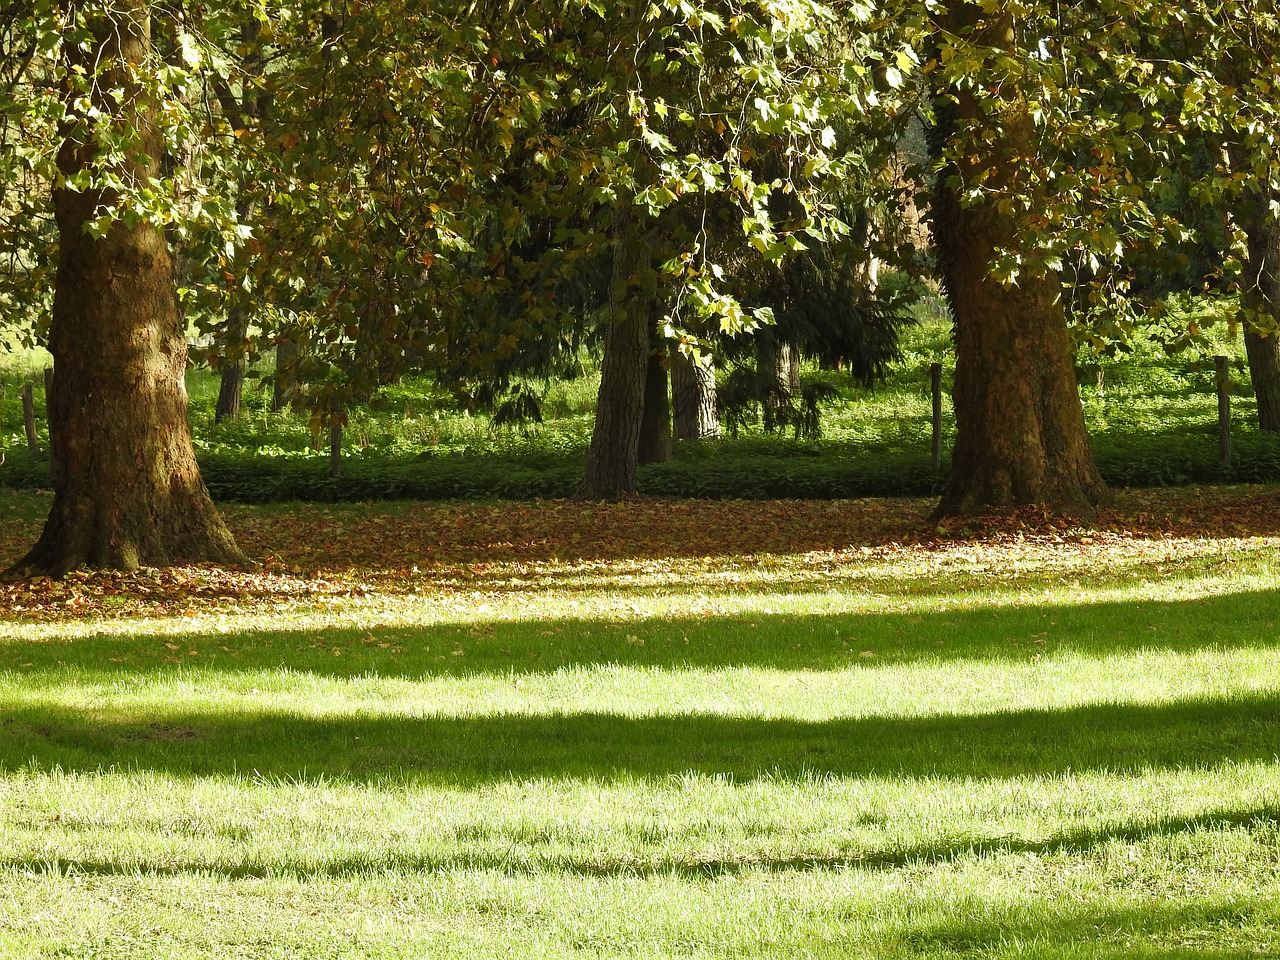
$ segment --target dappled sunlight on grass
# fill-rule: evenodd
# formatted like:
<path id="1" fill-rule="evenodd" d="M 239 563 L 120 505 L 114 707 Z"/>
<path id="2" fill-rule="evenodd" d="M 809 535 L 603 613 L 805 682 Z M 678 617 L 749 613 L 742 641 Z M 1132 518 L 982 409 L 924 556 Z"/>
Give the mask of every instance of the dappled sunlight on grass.
<path id="1" fill-rule="evenodd" d="M 710 512 L 659 505 L 554 505 L 502 519 L 506 505 L 234 509 L 238 533 L 314 548 L 241 571 L 183 568 L 6 584 L 0 635 L 0 956 L 417 958 L 430 956 L 888 958 L 1236 957 L 1280 948 L 1280 536 L 1268 512 L 1213 528 L 1225 501 L 1189 496 L 1130 505 L 1135 528 L 1016 515 L 944 532 L 922 526 L 926 505 L 719 505 Z M 573 551 L 575 525 L 593 516 L 599 538 Z"/>

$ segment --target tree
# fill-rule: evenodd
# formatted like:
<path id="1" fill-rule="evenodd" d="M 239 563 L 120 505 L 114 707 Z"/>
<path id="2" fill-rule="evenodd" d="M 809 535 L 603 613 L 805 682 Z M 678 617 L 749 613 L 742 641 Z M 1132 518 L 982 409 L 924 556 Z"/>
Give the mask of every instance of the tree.
<path id="1" fill-rule="evenodd" d="M 1151 299 L 1174 290 L 1224 294 L 1238 289 L 1241 309 L 1230 329 L 1242 326 L 1261 428 L 1280 431 L 1280 356 L 1273 337 L 1280 323 L 1277 306 L 1275 201 L 1280 187 L 1274 134 L 1280 102 L 1275 83 L 1267 77 L 1280 33 L 1276 12 L 1250 3 L 1190 1 L 1172 8 L 1153 3 L 1133 6 L 1142 17 L 1126 18 L 1122 8 L 1112 9 L 1110 21 L 1082 11 L 1075 14 L 1088 36 L 1105 38 L 1115 69 L 1095 90 L 1092 113 L 1142 137 L 1136 142 L 1101 131 L 1105 162 L 1121 156 L 1126 175 L 1133 183 L 1152 185 L 1152 207 L 1162 215 L 1158 231 L 1138 230 L 1139 248 L 1128 253 L 1117 282 L 1096 272 L 1096 263 L 1086 265 L 1090 337 L 1099 347 L 1118 334 L 1121 341 L 1133 332 L 1130 318 L 1165 317 L 1164 305 Z M 1173 347 L 1203 342 L 1195 325 L 1171 330 Z"/>
<path id="2" fill-rule="evenodd" d="M 1252 384 L 1255 392 L 1260 428 L 1265 431 L 1280 432 L 1280 220 L 1275 211 L 1280 202 L 1280 191 L 1269 185 L 1260 185 L 1249 192 L 1238 207 L 1237 221 L 1245 233 L 1247 249 L 1242 283 L 1241 304 L 1245 318 L 1244 339 Z"/>
<path id="3" fill-rule="evenodd" d="M 1011 278 L 992 273 L 1002 252 L 1021 249 L 1016 207 L 1043 208 L 1047 198 L 1038 188 L 1040 155 L 1030 99 L 1014 68 L 1019 29 L 1010 13 L 991 13 L 978 4 L 953 0 L 938 19 L 937 71 L 933 96 L 936 129 L 933 134 L 942 166 L 936 178 L 932 222 L 937 257 L 955 326 L 956 364 L 954 399 L 957 432 L 950 480 L 935 513 L 940 516 L 980 512 L 989 508 L 1035 503 L 1088 511 L 1105 488 L 1089 448 L 1073 367 L 1073 346 L 1066 326 L 1061 281 L 1047 263 Z M 944 69 L 963 49 L 962 67 Z"/>
<path id="4" fill-rule="evenodd" d="M 20 24 L 26 36 L 47 50 L 56 37 L 58 88 L 67 92 L 61 105 L 45 97 L 32 98 L 41 109 L 58 109 L 56 164 L 40 171 L 49 178 L 59 244 L 49 348 L 56 362 L 49 403 L 55 494 L 49 517 L 37 543 L 14 569 L 58 575 L 81 565 L 124 569 L 181 561 L 243 562 L 244 558 L 215 509 L 200 476 L 187 423 L 185 329 L 176 309 L 172 261 L 164 228 L 133 200 L 160 180 L 164 148 L 159 113 L 164 94 L 155 56 L 150 5 L 142 0 L 121 0 L 107 5 L 83 0 L 60 7 L 38 3 Z"/>
<path id="5" fill-rule="evenodd" d="M 633 230 L 634 206 L 629 196 L 618 202 L 612 234 L 614 256 L 601 366 L 601 382 L 584 478 L 577 495 L 585 499 L 613 499 L 635 495 L 650 348 L 652 290 L 637 286 L 653 282 L 653 271 L 641 269 L 648 248 L 643 234 Z"/>
<path id="6" fill-rule="evenodd" d="M 715 368 L 711 356 L 705 353 L 693 358 L 678 350 L 672 353 L 671 381 L 672 405 L 675 438 L 681 440 L 719 439 L 721 431 L 717 401 Z"/>
<path id="7" fill-rule="evenodd" d="M 261 72 L 260 22 L 250 17 L 240 26 L 240 40 L 245 52 L 243 59 L 244 75 L 240 90 L 235 92 L 227 82 L 217 82 L 218 102 L 224 116 L 232 126 L 234 135 L 245 136 L 252 131 L 256 118 L 264 116 L 270 105 L 270 96 L 263 90 Z M 249 336 L 251 309 L 244 290 L 227 305 L 225 320 L 220 334 L 219 391 L 215 408 L 215 423 L 239 417 L 246 369 L 246 361 L 243 352 Z M 244 222 L 251 218 L 252 211 L 247 200 L 241 198 L 237 204 L 237 219 Z"/>
<path id="8" fill-rule="evenodd" d="M 1204 87 L 1210 91 L 1210 99 L 1220 104 L 1213 117 L 1198 120 L 1203 133 L 1220 147 L 1224 162 L 1218 166 L 1224 182 L 1219 189 L 1208 188 L 1209 197 L 1228 198 L 1235 225 L 1244 235 L 1244 255 L 1240 281 L 1241 305 L 1246 351 L 1261 430 L 1280 433 L 1280 146 L 1277 142 L 1276 125 L 1280 118 L 1280 92 L 1275 81 L 1264 78 L 1280 39 L 1280 19 L 1274 11 L 1259 11 L 1246 4 L 1228 3 L 1219 10 L 1198 10 L 1200 31 L 1205 34 L 1213 16 L 1220 17 L 1227 29 L 1220 31 L 1221 45 L 1200 61 Z"/>
<path id="9" fill-rule="evenodd" d="M 609 162 L 624 173 L 609 188 L 623 205 L 614 215 L 614 272 L 596 422 L 581 497 L 632 496 L 644 422 L 655 428 L 645 459 L 667 456 L 670 424 L 666 364 L 659 364 L 663 341 L 705 351 L 712 334 L 743 332 L 772 317 L 767 307 L 744 311 L 734 278 L 743 263 L 766 271 L 803 245 L 806 234 L 820 241 L 848 228 L 829 216 L 823 189 L 840 174 L 841 163 L 829 154 L 836 138 L 826 121 L 845 90 L 844 75 L 817 56 L 835 22 L 828 8 L 802 0 L 754 8 L 730 3 L 625 5 L 609 19 L 619 21 L 610 88 L 615 105 L 600 133 L 610 147 Z M 772 197 L 791 194 L 786 216 L 774 215 Z M 644 336 L 650 323 L 661 320 L 660 337 Z M 776 161 L 764 170 L 754 160 L 765 153 Z"/>

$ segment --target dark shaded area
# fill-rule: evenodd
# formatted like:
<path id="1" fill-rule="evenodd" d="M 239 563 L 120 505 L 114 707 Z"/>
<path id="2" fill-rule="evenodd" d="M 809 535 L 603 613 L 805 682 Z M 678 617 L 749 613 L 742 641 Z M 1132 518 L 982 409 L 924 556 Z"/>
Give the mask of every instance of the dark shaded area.
<path id="1" fill-rule="evenodd" d="M 469 718 L 373 716 L 310 718 L 263 710 L 219 714 L 173 711 L 141 719 L 117 711 L 9 705 L 0 709 L 0 765 L 10 769 L 30 763 L 41 769 L 94 772 L 111 767 L 160 771 L 176 776 L 253 775 L 303 781 L 324 777 L 366 782 L 383 780 L 471 785 L 497 780 L 568 777 L 593 780 L 697 774 L 789 780 L 816 776 L 981 778 L 1056 775 L 1094 771 L 1122 772 L 1216 765 L 1225 762 L 1274 762 L 1280 745 L 1280 694 L 1155 705 L 1099 705 L 1052 711 L 1033 710 L 979 715 L 843 719 L 821 722 L 691 714 L 636 717 L 609 714 L 499 715 Z"/>
<path id="2" fill-rule="evenodd" d="M 1255 898 L 1188 898 L 1171 901 L 1143 900 L 1140 905 L 1127 908 L 1083 908 L 1055 917 L 1039 910 L 1013 919 L 990 914 L 960 915 L 943 923 L 926 923 L 907 932 L 902 944 L 930 957 L 1019 957 L 1027 954 L 1034 943 L 1036 956 L 1054 956 L 1069 960 L 1231 960 L 1268 955 L 1248 948 L 1230 949 L 1209 945 L 1215 940 L 1240 938 L 1234 931 L 1258 921 Z M 1146 938 L 1188 941 L 1186 946 L 1143 943 Z M 1273 919 L 1277 912 L 1274 908 L 1268 914 Z"/>

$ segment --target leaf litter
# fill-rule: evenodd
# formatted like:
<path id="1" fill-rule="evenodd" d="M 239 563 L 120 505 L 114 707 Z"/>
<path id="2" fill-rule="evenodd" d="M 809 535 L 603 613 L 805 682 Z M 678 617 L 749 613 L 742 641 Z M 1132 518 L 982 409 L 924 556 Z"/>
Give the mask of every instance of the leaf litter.
<path id="1" fill-rule="evenodd" d="M 1280 491 L 1257 486 L 1124 491 L 1088 521 L 1027 507 L 981 517 L 931 522 L 932 500 L 884 498 L 849 501 L 673 501 L 642 499 L 621 502 L 381 503 L 274 507 L 224 506 L 224 514 L 241 547 L 258 562 L 244 570 L 193 564 L 131 572 L 76 570 L 63 577 L 0 581 L 0 619 L 16 622 L 199 616 L 206 613 L 332 602 L 391 593 L 499 595 L 550 589 L 559 584 L 597 581 L 620 590 L 718 591 L 841 579 L 891 591 L 907 571 L 920 578 L 968 576 L 991 582 L 1035 572 L 1062 573 L 1131 567 L 1157 574 L 1198 559 L 1228 565 L 1235 557 L 1280 546 Z M 0 532 L 0 563 L 13 563 L 39 534 L 39 522 L 14 518 Z"/>

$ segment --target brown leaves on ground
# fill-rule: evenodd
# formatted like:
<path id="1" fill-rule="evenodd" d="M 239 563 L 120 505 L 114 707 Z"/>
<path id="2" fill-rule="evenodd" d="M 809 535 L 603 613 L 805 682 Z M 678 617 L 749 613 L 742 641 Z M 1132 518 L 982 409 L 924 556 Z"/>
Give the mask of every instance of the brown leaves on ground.
<path id="1" fill-rule="evenodd" d="M 956 558 L 995 569 L 1012 550 L 1023 556 L 1063 551 L 1132 555 L 1169 542 L 1280 537 L 1280 492 L 1255 486 L 1124 492 L 1088 525 L 1034 507 L 937 525 L 928 521 L 932 501 L 888 498 L 851 501 L 632 501 L 612 504 L 563 501 L 478 504 L 397 503 L 225 508 L 226 518 L 244 551 L 261 562 L 249 571 L 193 566 L 135 572 L 77 571 L 60 580 L 41 578 L 0 583 L 0 617 L 18 620 L 54 620 L 98 617 L 195 615 L 203 611 L 295 602 L 312 596 L 357 596 L 380 590 L 400 592 L 465 586 L 476 590 L 552 577 L 561 566 L 598 569 L 627 564 L 650 573 L 668 568 L 677 579 L 697 561 L 718 558 L 721 563 L 763 562 L 766 557 L 805 554 L 808 570 L 915 555 L 933 569 Z M 22 518 L 8 520 L 0 532 L 0 561 L 13 562 L 37 536 L 40 522 Z"/>

